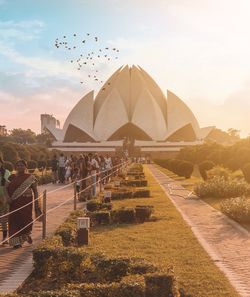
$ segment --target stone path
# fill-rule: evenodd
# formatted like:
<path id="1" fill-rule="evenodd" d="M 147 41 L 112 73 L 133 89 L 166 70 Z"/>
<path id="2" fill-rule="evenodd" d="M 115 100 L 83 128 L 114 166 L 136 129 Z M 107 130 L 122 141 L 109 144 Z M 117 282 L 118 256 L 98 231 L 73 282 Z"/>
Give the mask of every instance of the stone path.
<path id="1" fill-rule="evenodd" d="M 153 165 L 148 165 L 148 167 L 155 178 L 160 184 L 163 189 L 181 214 L 184 219 L 190 226 L 193 232 L 203 247 L 208 253 L 217 266 L 222 270 L 232 284 L 242 297 L 250 297 L 250 233 L 238 224 L 227 217 L 204 202 L 191 196 L 189 191 L 183 188 L 180 183 L 176 182 L 158 169 Z"/>
<path id="2" fill-rule="evenodd" d="M 0 246 L 0 293 L 11 292 L 17 289 L 29 275 L 32 271 L 33 266 L 32 261 L 32 249 L 41 241 L 42 233 L 42 223 L 37 221 L 33 226 L 33 231 L 32 235 L 33 241 L 33 245 L 25 244 L 21 249 L 14 250 L 8 246 Z M 52 234 L 56 229 L 67 217 L 72 210 L 73 212 L 73 199 L 68 202 L 56 210 L 48 214 L 47 219 L 47 235 Z M 73 196 L 73 186 L 68 187 L 47 195 L 47 210 L 51 209 L 51 208 L 56 206 L 62 202 Z M 63 186 L 50 184 L 48 185 L 39 187 L 40 194 L 46 188 L 48 192 Z M 82 207 L 82 203 L 78 203 L 78 207 Z"/>

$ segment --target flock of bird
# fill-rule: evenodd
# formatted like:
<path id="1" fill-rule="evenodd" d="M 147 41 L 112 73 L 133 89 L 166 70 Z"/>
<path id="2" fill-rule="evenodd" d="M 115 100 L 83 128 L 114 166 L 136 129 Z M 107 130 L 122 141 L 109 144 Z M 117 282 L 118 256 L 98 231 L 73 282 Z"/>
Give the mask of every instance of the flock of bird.
<path id="1" fill-rule="evenodd" d="M 100 69 L 97 68 L 100 63 L 104 63 L 110 62 L 119 58 L 118 56 L 120 52 L 119 48 L 113 47 L 107 47 L 102 48 L 96 46 L 100 41 L 99 37 L 95 36 L 92 37 L 90 33 L 87 33 L 85 37 L 80 39 L 76 33 L 74 33 L 73 36 L 68 37 L 65 35 L 60 39 L 56 38 L 55 42 L 55 46 L 58 50 L 61 48 L 68 51 L 71 51 L 72 54 L 70 59 L 70 63 L 75 64 L 78 71 L 80 71 L 86 67 L 85 72 L 88 68 L 89 73 L 88 74 L 88 79 L 92 79 L 96 82 L 103 83 L 103 81 L 100 75 Z M 94 50 L 87 52 L 86 51 L 88 47 L 86 45 L 90 43 L 93 47 L 94 42 Z M 83 79 L 79 83 L 84 84 Z M 107 85 L 110 86 L 111 82 L 108 82 Z M 103 86 L 102 90 L 104 91 L 105 89 Z M 74 40 L 68 40 L 72 38 Z M 79 51 L 81 53 L 79 56 Z"/>

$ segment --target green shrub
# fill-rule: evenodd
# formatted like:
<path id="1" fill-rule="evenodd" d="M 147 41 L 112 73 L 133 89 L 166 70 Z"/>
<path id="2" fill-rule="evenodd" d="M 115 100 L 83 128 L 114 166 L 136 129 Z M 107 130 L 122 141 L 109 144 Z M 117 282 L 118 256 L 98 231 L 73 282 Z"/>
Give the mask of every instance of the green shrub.
<path id="1" fill-rule="evenodd" d="M 185 161 L 180 161 L 180 163 L 179 163 L 177 171 L 178 171 L 178 175 L 185 177 L 186 179 L 191 177 L 191 176 L 193 172 L 194 166 L 191 162 Z"/>
<path id="2" fill-rule="evenodd" d="M 82 249 L 73 247 L 51 246 L 45 244 L 41 244 L 40 246 L 33 251 L 34 269 L 33 276 L 38 277 L 56 278 L 58 282 L 62 280 L 68 281 L 72 280 L 77 281 L 81 281 L 86 278 L 84 268 L 84 261 L 88 258 L 88 254 L 84 253 Z"/>
<path id="3" fill-rule="evenodd" d="M 100 261 L 96 263 L 97 274 L 99 272 L 100 275 L 107 281 L 119 281 L 125 276 L 129 273 L 130 262 L 130 258 L 125 258 L 119 257 L 117 258 L 105 258 L 98 260 Z"/>
<path id="4" fill-rule="evenodd" d="M 144 259 L 138 258 L 131 258 L 129 273 L 129 274 L 134 275 L 142 275 L 150 273 L 153 273 L 157 271 L 157 267 L 150 263 Z"/>
<path id="5" fill-rule="evenodd" d="M 195 193 L 201 198 L 211 197 L 218 198 L 228 198 L 237 197 L 246 194 L 250 193 L 250 186 L 246 183 L 244 182 L 231 179 L 226 180 L 224 177 L 219 177 L 217 176 L 212 179 L 208 180 L 197 185 L 194 189 Z"/>
<path id="6" fill-rule="evenodd" d="M 120 208 L 122 209 L 115 210 L 111 212 L 111 218 L 113 223 L 135 223 L 136 220 L 135 211 L 133 208 Z"/>
<path id="7" fill-rule="evenodd" d="M 176 279 L 174 275 L 172 274 L 152 274 L 150 275 L 146 275 L 145 278 L 145 287 L 146 285 L 145 292 L 145 297 L 170 297 L 168 296 L 176 297 L 180 297 Z"/>
<path id="8" fill-rule="evenodd" d="M 68 246 L 72 243 L 73 243 L 75 239 L 76 229 L 76 223 L 68 222 L 66 222 L 61 225 L 60 225 L 58 229 L 56 230 L 55 235 L 57 235 L 61 236 L 62 240 L 64 246 Z"/>
<path id="9" fill-rule="evenodd" d="M 113 206 L 113 204 L 111 203 L 103 203 L 100 205 L 100 209 L 103 210 L 112 210 Z"/>
<path id="10" fill-rule="evenodd" d="M 233 173 L 228 169 L 221 166 L 217 166 L 219 165 L 216 166 L 211 169 L 207 171 L 207 178 L 210 179 L 211 179 L 216 176 L 218 177 L 222 177 L 227 180 L 228 179 L 232 176 L 233 176 Z"/>
<path id="11" fill-rule="evenodd" d="M 86 206 L 88 211 L 92 212 L 95 211 L 99 210 L 101 205 L 101 204 L 97 199 L 93 199 L 93 200 L 88 201 Z"/>
<path id="12" fill-rule="evenodd" d="M 199 171 L 203 179 L 206 180 L 207 178 L 207 171 L 212 169 L 215 165 L 214 162 L 207 160 L 202 162 L 201 162 L 198 167 L 199 169 Z"/>
<path id="13" fill-rule="evenodd" d="M 110 212 L 108 211 L 96 211 L 98 212 L 93 212 L 91 216 L 97 224 L 109 224 L 110 222 Z"/>
<path id="14" fill-rule="evenodd" d="M 148 220 L 150 219 L 152 212 L 152 206 L 149 206 L 146 205 L 142 206 L 136 206 L 135 210 L 136 218 L 137 222 L 142 223 L 143 223 Z"/>
<path id="15" fill-rule="evenodd" d="M 239 197 L 227 199 L 223 201 L 222 201 L 220 206 L 222 212 L 234 220 L 238 222 L 245 222 L 249 223 L 250 221 L 250 198 L 247 198 L 243 196 L 244 197 Z"/>
<path id="16" fill-rule="evenodd" d="M 11 162 L 7 161 L 4 161 L 3 166 L 3 167 L 11 172 L 14 170 L 14 166 Z"/>
<path id="17" fill-rule="evenodd" d="M 248 163 L 244 165 L 242 169 L 243 174 L 246 181 L 246 182 L 250 183 L 250 163 Z"/>
<path id="18" fill-rule="evenodd" d="M 127 191 L 128 190 L 124 191 L 116 191 L 112 192 L 111 196 L 112 200 L 116 200 L 125 199 L 132 198 L 133 196 L 133 192 L 131 191 Z"/>
<path id="19" fill-rule="evenodd" d="M 79 290 L 71 290 L 64 288 L 63 290 L 45 291 L 32 292 L 28 295 L 24 296 L 27 297 L 81 297 L 80 292 Z"/>
<path id="20" fill-rule="evenodd" d="M 8 161 L 14 164 L 18 161 L 19 157 L 17 150 L 15 148 L 12 143 L 6 143 L 1 146 L 1 150 L 3 157 L 4 160 L 7 161 Z"/>
<path id="21" fill-rule="evenodd" d="M 37 167 L 37 162 L 33 160 L 29 160 L 27 163 L 28 169 L 30 173 L 33 173 Z"/>
<path id="22" fill-rule="evenodd" d="M 144 189 L 138 189 L 137 191 L 136 189 L 133 193 L 133 198 L 146 198 L 150 197 L 150 190 Z"/>
<path id="23" fill-rule="evenodd" d="M 130 187 L 146 187 L 148 184 L 147 180 L 126 180 L 121 183 L 124 185 Z"/>
<path id="24" fill-rule="evenodd" d="M 47 164 L 46 161 L 42 160 L 41 160 L 37 162 L 37 167 L 39 170 L 40 171 L 44 170 L 45 169 Z"/>
<path id="25" fill-rule="evenodd" d="M 144 282 L 136 282 L 131 280 L 130 282 L 126 281 L 101 284 L 102 283 L 92 283 L 76 285 L 74 284 L 67 286 L 71 290 L 79 290 L 80 294 L 81 297 L 145 297 L 145 289 Z"/>

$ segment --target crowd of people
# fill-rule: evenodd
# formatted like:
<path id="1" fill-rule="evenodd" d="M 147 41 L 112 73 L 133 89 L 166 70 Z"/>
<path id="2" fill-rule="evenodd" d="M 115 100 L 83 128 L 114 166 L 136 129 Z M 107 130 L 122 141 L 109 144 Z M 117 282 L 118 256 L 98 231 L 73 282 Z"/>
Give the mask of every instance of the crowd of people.
<path id="1" fill-rule="evenodd" d="M 77 181 L 78 187 L 82 192 L 87 186 L 87 184 L 91 182 L 92 186 L 92 190 L 91 195 L 94 196 L 96 195 L 96 189 L 97 181 L 101 180 L 103 185 L 105 182 L 105 176 L 108 176 L 113 167 L 115 167 L 119 164 L 125 160 L 116 157 L 112 157 L 107 154 L 106 156 L 91 153 L 87 154 L 80 154 L 79 156 L 73 155 L 68 157 L 61 153 L 59 157 L 55 155 L 51 161 L 52 177 L 54 183 L 60 183 L 62 184 Z"/>
<path id="2" fill-rule="evenodd" d="M 35 211 L 35 218 L 39 219 L 43 215 L 39 203 L 37 185 L 37 180 L 33 174 L 28 173 L 26 160 L 19 160 L 15 165 L 15 173 L 10 173 L 4 166 L 4 161 L 0 157 L 0 221 L 3 237 L 2 244 L 8 244 L 14 248 L 21 248 L 24 242 L 32 243 L 31 233 L 32 231 L 32 224 L 33 204 Z M 54 184 L 58 183 L 61 184 L 75 182 L 78 193 L 87 193 L 91 196 L 96 196 L 97 184 L 103 185 L 109 180 L 112 169 L 118 168 L 125 160 L 117 157 L 105 156 L 91 153 L 87 154 L 82 154 L 78 156 L 72 155 L 68 157 L 61 153 L 58 158 L 55 154 L 51 161 L 52 180 Z M 84 191 L 88 189 L 90 191 Z"/>

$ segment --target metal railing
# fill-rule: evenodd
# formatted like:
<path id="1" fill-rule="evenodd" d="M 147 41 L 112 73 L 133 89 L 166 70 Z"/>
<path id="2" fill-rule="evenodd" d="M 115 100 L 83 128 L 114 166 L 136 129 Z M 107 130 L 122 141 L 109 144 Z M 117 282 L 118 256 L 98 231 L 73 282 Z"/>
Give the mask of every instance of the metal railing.
<path id="1" fill-rule="evenodd" d="M 50 191 L 44 190 L 42 194 L 40 194 L 37 198 L 26 204 L 17 209 L 0 216 L 0 220 L 7 217 L 12 214 L 17 212 L 31 204 L 33 204 L 36 200 L 40 200 L 42 197 L 42 214 L 35 218 L 31 222 L 15 233 L 1 241 L 0 244 L 1 245 L 6 242 L 7 242 L 12 238 L 17 236 L 17 235 L 35 222 L 41 219 L 42 225 L 42 239 L 46 239 L 47 227 L 47 217 L 54 211 L 67 203 L 73 199 L 73 210 L 77 210 L 77 194 L 79 195 L 90 189 L 94 186 L 100 184 L 100 190 L 102 185 L 102 181 L 106 180 L 108 178 L 117 173 L 128 165 L 128 160 L 127 162 L 121 163 L 109 169 L 104 170 L 76 181 L 74 181 L 62 187 L 59 187 L 55 189 Z M 66 188 L 73 185 L 73 191 L 74 191 L 73 195 L 57 205 L 47 210 L 47 199 L 48 195 L 56 192 Z M 76 184 L 88 179 L 92 179 L 92 177 L 102 175 L 104 174 L 104 177 L 101 176 L 100 178 L 83 189 L 77 193 Z"/>

